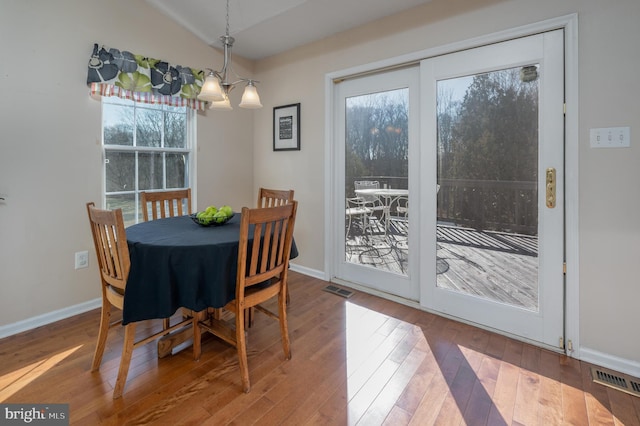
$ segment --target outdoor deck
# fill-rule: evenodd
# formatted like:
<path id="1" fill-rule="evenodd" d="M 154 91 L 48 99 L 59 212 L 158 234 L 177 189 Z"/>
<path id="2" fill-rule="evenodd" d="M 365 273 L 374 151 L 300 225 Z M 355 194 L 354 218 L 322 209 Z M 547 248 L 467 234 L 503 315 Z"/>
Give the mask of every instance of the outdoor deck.
<path id="1" fill-rule="evenodd" d="M 538 294 L 537 271 L 538 267 L 537 246 L 537 238 L 531 236 L 484 231 L 439 224 L 437 228 L 437 286 L 494 300 L 531 310 L 537 310 Z M 374 221 L 371 226 L 372 232 L 363 233 L 358 227 L 352 228 L 347 240 L 346 256 L 349 261 L 397 273 L 406 273 L 408 256 L 407 246 L 408 226 L 406 219 L 392 217 L 385 235 L 384 222 Z"/>

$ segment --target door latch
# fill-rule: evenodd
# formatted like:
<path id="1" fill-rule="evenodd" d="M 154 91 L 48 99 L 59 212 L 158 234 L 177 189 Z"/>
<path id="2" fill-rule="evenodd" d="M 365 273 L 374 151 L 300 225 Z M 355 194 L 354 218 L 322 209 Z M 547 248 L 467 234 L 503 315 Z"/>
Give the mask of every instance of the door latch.
<path id="1" fill-rule="evenodd" d="M 556 205 L 556 168 L 547 168 L 546 173 L 546 206 L 549 208 L 554 208 Z"/>

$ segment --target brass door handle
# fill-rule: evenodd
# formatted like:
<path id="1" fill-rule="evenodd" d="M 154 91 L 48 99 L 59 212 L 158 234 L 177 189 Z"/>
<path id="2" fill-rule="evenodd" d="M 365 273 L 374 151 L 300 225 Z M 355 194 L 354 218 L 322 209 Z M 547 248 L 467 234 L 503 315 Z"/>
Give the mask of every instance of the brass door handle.
<path id="1" fill-rule="evenodd" d="M 556 168 L 547 168 L 546 173 L 546 206 L 549 208 L 554 208 L 556 205 Z"/>

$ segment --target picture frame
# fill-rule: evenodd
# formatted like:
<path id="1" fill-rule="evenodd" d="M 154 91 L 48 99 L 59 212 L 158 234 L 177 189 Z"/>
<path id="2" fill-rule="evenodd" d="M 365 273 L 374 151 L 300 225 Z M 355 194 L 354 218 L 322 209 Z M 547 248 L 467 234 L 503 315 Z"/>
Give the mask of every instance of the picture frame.
<path id="1" fill-rule="evenodd" d="M 283 151 L 300 150 L 300 103 L 274 107 L 273 112 L 273 151 Z"/>

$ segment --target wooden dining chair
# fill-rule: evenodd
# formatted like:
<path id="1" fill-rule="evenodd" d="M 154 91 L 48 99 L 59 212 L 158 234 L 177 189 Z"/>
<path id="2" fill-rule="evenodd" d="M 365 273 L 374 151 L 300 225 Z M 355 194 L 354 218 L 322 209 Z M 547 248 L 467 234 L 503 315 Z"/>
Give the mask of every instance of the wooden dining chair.
<path id="1" fill-rule="evenodd" d="M 191 187 L 186 189 L 152 192 L 140 192 L 140 196 L 144 221 L 155 220 L 161 218 L 180 216 L 187 214 L 190 215 L 192 212 Z M 164 328 L 170 327 L 170 318 L 164 319 Z M 188 315 L 188 311 L 183 309 L 183 317 L 185 320 Z M 186 203 L 186 214 L 184 206 Z"/>
<path id="2" fill-rule="evenodd" d="M 211 333 L 237 348 L 243 392 L 250 392 L 250 385 L 245 332 L 245 310 L 253 308 L 279 321 L 281 337 L 285 358 L 290 360 L 291 354 L 286 311 L 286 299 L 288 268 L 297 208 L 297 201 L 285 205 L 268 208 L 251 209 L 244 207 L 242 211 L 238 254 L 236 288 L 235 298 L 223 308 L 235 314 L 235 328 L 208 312 L 203 315 L 196 315 L 193 322 L 194 350 L 194 358 L 199 360 L 201 353 L 201 335 L 203 330 Z M 260 304 L 277 297 L 277 314 L 266 308 Z"/>
<path id="3" fill-rule="evenodd" d="M 150 211 L 152 220 L 160 218 L 179 216 L 192 213 L 191 188 L 186 189 L 155 192 L 140 192 L 143 217 L 144 222 L 150 220 Z M 186 202 L 186 212 L 183 206 Z"/>
<path id="4" fill-rule="evenodd" d="M 121 324 L 121 320 L 111 323 L 111 307 L 123 310 L 126 286 L 130 268 L 130 258 L 123 218 L 121 209 L 111 210 L 105 210 L 97 209 L 92 201 L 86 205 L 100 273 L 102 297 L 101 319 L 96 348 L 94 354 L 91 370 L 93 372 L 99 369 L 105 349 L 108 332 L 110 327 Z M 114 400 L 121 397 L 123 392 L 133 351 L 136 348 L 186 326 L 190 326 L 192 322 L 191 318 L 185 320 L 139 340 L 135 342 L 135 334 L 136 322 L 131 322 L 124 326 L 125 334 L 119 369 L 113 393 Z"/>
<path id="5" fill-rule="evenodd" d="M 261 208 L 278 206 L 290 203 L 294 201 L 294 190 L 285 190 L 271 189 L 260 187 L 257 202 L 257 207 Z M 253 315 L 252 310 L 248 310 L 248 325 L 250 326 L 253 322 Z M 287 291 L 287 305 L 290 301 L 290 296 Z"/>
<path id="6" fill-rule="evenodd" d="M 294 200 L 294 190 L 281 190 L 262 188 L 262 186 L 259 190 L 257 204 L 257 208 L 272 207 L 290 203 Z"/>

